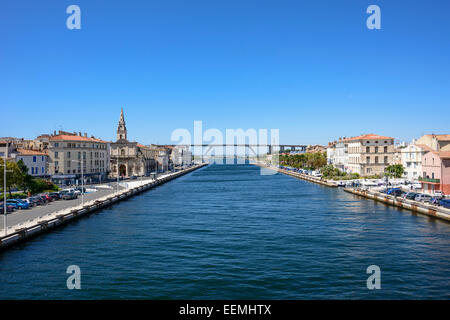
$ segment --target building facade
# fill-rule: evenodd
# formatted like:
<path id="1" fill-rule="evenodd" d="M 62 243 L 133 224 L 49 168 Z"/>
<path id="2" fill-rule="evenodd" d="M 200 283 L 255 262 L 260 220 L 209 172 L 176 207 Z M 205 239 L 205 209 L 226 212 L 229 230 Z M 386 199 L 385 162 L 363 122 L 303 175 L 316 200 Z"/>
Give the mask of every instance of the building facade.
<path id="1" fill-rule="evenodd" d="M 43 177 L 43 178 L 48 176 L 48 158 L 47 149 L 45 152 L 36 150 L 22 149 L 16 149 L 15 161 L 17 162 L 21 160 L 25 164 L 28 169 L 28 174 L 35 177 Z"/>
<path id="2" fill-rule="evenodd" d="M 173 164 L 177 167 L 190 166 L 192 163 L 192 152 L 190 151 L 188 146 L 175 146 L 172 150 L 172 156 L 171 154 Z"/>
<path id="3" fill-rule="evenodd" d="M 109 169 L 109 150 L 107 142 L 93 137 L 89 137 L 85 134 L 59 131 L 58 134 L 50 136 L 48 153 L 49 159 L 48 171 L 52 179 L 55 183 L 67 185 L 81 184 L 81 179 L 83 175 L 85 183 L 104 181 L 107 177 Z"/>
<path id="4" fill-rule="evenodd" d="M 442 134 L 438 135 L 434 134 L 427 134 L 418 139 L 416 143 L 417 145 L 425 150 L 421 160 L 422 172 L 419 180 L 421 183 L 423 192 L 432 194 L 436 191 L 441 191 L 448 195 L 450 192 L 450 134 Z"/>
<path id="5" fill-rule="evenodd" d="M 128 141 L 126 125 L 122 108 L 117 129 L 117 141 L 111 143 L 110 158 L 110 167 L 111 165 L 110 177 L 115 178 L 119 176 L 126 178 L 133 176 L 148 176 L 155 168 L 155 159 L 156 153 L 149 147 L 136 142 L 132 142 Z"/>
<path id="6" fill-rule="evenodd" d="M 357 173 L 362 176 L 379 175 L 384 174 L 386 167 L 393 163 L 394 153 L 394 138 L 372 134 L 368 134 L 346 139 L 345 140 L 348 145 L 348 173 Z"/>
<path id="7" fill-rule="evenodd" d="M 412 181 L 417 180 L 422 174 L 422 157 L 426 152 L 425 148 L 417 145 L 414 139 L 411 144 L 410 144 L 404 148 L 400 149 L 401 157 L 401 163 L 404 168 L 404 177 Z"/>

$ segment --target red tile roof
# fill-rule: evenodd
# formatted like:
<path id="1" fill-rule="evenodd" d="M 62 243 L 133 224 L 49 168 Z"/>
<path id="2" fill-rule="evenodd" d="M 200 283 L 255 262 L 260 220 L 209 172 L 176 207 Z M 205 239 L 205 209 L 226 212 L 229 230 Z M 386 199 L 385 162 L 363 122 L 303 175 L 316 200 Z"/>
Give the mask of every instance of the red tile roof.
<path id="1" fill-rule="evenodd" d="M 390 139 L 394 139 L 395 138 L 385 136 L 381 136 L 376 134 L 364 134 L 366 135 L 362 135 L 354 137 L 344 139 L 344 141 L 348 141 L 363 140 L 379 140 L 386 139 L 386 140 Z"/>
<path id="2" fill-rule="evenodd" d="M 450 134 L 427 134 L 423 136 L 431 137 L 435 137 L 437 140 L 442 141 L 450 141 Z"/>
<path id="3" fill-rule="evenodd" d="M 446 151 L 448 152 L 439 152 L 438 154 L 441 159 L 450 159 L 450 152 Z"/>
<path id="4" fill-rule="evenodd" d="M 430 147 L 426 145 L 422 144 L 415 144 L 416 146 L 421 148 L 425 150 L 425 151 L 429 151 L 434 152 L 434 150 Z"/>
<path id="5" fill-rule="evenodd" d="M 91 138 L 77 135 L 66 135 L 62 134 L 62 135 L 51 136 L 49 140 L 52 141 L 63 141 L 65 140 L 72 141 L 91 142 L 106 143 L 106 142 L 100 139 L 95 138 Z"/>
<path id="6" fill-rule="evenodd" d="M 43 151 L 35 150 L 24 149 L 18 148 L 17 151 L 19 154 L 20 155 L 47 155 L 47 151 Z"/>

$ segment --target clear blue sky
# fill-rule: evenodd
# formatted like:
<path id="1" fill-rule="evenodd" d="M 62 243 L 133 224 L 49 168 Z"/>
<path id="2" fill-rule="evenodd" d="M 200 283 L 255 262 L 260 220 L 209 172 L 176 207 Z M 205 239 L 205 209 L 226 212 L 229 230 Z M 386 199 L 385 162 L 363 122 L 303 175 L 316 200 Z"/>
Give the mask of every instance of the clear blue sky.
<path id="1" fill-rule="evenodd" d="M 0 136 L 15 136 L 29 138 L 58 129 L 87 132 L 107 140 L 114 140 L 121 107 L 124 107 L 130 139 L 145 143 L 169 143 L 172 130 L 179 128 L 193 129 L 193 120 L 203 120 L 204 129 L 279 128 L 281 143 L 324 144 L 340 136 L 350 136 L 365 133 L 377 133 L 405 140 L 427 133 L 450 133 L 450 2 L 417 0 L 402 1 L 356 0 L 303 1 L 227 0 L 102 1 L 96 0 L 28 0 L 2 0 L 0 4 Z M 82 15 L 82 30 L 67 30 L 66 25 L 66 7 L 72 4 L 80 5 Z M 366 9 L 372 3 L 381 7 L 381 30 L 367 30 L 366 25 Z"/>

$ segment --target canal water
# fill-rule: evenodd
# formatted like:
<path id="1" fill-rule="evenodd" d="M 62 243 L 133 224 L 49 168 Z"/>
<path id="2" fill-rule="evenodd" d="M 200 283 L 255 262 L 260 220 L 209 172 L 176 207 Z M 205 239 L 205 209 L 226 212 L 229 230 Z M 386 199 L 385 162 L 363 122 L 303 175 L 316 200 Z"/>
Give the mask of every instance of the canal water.
<path id="1" fill-rule="evenodd" d="M 347 194 L 341 190 L 324 187 L 280 174 L 266 176 L 260 175 L 260 168 L 249 165 L 211 165 L 166 184 L 6 251 L 0 254 L 0 299 L 268 299 L 385 299 L 450 298 L 450 224 Z M 68 265 L 79 265 L 81 272 L 81 290 L 68 290 L 66 285 Z M 371 265 L 378 265 L 381 271 L 381 290 L 368 290 L 366 268 Z"/>

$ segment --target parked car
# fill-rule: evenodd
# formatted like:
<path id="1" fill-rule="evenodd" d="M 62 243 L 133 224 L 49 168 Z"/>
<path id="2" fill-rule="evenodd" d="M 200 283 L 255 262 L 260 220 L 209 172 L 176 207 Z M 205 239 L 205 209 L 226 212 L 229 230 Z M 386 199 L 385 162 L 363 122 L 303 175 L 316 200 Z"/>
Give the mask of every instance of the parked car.
<path id="1" fill-rule="evenodd" d="M 17 209 L 21 210 L 23 209 L 27 209 L 29 208 L 29 204 L 27 202 L 17 199 L 10 199 L 6 201 L 6 204 L 9 205 L 13 206 Z"/>
<path id="2" fill-rule="evenodd" d="M 390 194 L 393 195 L 395 197 L 404 197 L 402 196 L 406 193 L 403 190 L 399 189 L 395 190 Z"/>
<path id="3" fill-rule="evenodd" d="M 34 196 L 27 198 L 31 200 L 29 201 L 31 201 L 36 205 L 34 206 L 41 205 L 43 204 L 43 200 L 38 196 Z"/>
<path id="4" fill-rule="evenodd" d="M 79 191 L 81 192 L 79 193 L 86 193 L 86 188 L 84 187 L 78 187 L 74 190 Z"/>
<path id="5" fill-rule="evenodd" d="M 31 197 L 23 199 L 20 199 L 23 201 L 27 203 L 28 203 L 28 204 L 30 208 L 35 206 L 37 205 L 36 202 L 31 199 Z"/>
<path id="6" fill-rule="evenodd" d="M 74 192 L 67 192 L 63 194 L 62 199 L 64 200 L 68 200 L 77 199 L 78 197 L 78 195 Z"/>
<path id="7" fill-rule="evenodd" d="M 386 194 L 391 195 L 396 197 L 400 196 L 404 196 L 402 195 L 406 193 L 405 192 L 399 188 L 391 188 L 387 190 Z"/>
<path id="8" fill-rule="evenodd" d="M 445 208 L 449 208 L 450 210 L 450 199 L 443 199 L 439 200 L 439 205 L 444 207 Z"/>
<path id="9" fill-rule="evenodd" d="M 40 200 L 42 205 L 43 205 L 49 202 L 47 199 L 48 198 L 43 195 L 39 195 L 37 196 Z"/>
<path id="10" fill-rule="evenodd" d="M 9 213 L 13 212 L 15 209 L 15 207 L 11 205 L 9 205 L 7 204 L 6 208 L 6 212 Z M 2 201 L 0 204 L 0 214 L 4 214 L 4 204 Z"/>
<path id="11" fill-rule="evenodd" d="M 50 202 L 54 200 L 53 199 L 49 194 L 41 194 L 41 197 L 44 197 L 46 201 L 46 202 Z"/>
<path id="12" fill-rule="evenodd" d="M 424 194 L 420 194 L 416 195 L 416 196 L 414 200 L 416 201 L 423 202 L 431 202 L 432 197 L 430 195 Z"/>
<path id="13" fill-rule="evenodd" d="M 445 196 L 445 195 L 442 191 L 438 190 L 439 191 L 435 191 L 433 196 L 439 199 L 443 199 Z"/>
<path id="14" fill-rule="evenodd" d="M 61 193 L 59 192 L 52 192 L 48 194 L 51 198 L 52 197 L 53 200 L 57 200 L 61 199 Z"/>
<path id="15" fill-rule="evenodd" d="M 414 192 L 408 192 L 406 193 L 405 193 L 403 197 L 406 199 L 410 200 L 414 200 L 415 198 L 418 194 Z"/>

